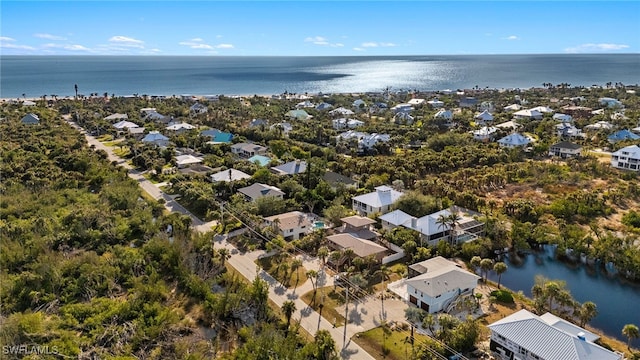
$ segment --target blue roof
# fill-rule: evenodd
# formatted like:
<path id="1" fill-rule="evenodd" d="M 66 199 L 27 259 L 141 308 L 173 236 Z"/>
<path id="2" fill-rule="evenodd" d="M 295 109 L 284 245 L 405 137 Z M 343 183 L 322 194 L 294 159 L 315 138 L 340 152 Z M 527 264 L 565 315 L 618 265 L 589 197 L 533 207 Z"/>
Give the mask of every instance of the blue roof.
<path id="1" fill-rule="evenodd" d="M 264 166 L 268 165 L 271 161 L 272 160 L 268 157 L 261 155 L 254 155 L 247 160 L 255 164 L 257 162 L 259 166 Z"/>
<path id="2" fill-rule="evenodd" d="M 286 174 L 290 175 L 302 173 L 306 170 L 307 165 L 305 161 L 293 161 L 277 166 L 271 168 L 281 174 Z"/>
<path id="3" fill-rule="evenodd" d="M 623 129 L 616 132 L 608 136 L 608 140 L 613 142 L 617 141 L 630 140 L 635 140 L 640 139 L 640 136 L 635 134 L 627 129 Z"/>
<path id="4" fill-rule="evenodd" d="M 232 141 L 233 135 L 234 134 L 224 132 L 220 132 L 213 136 L 212 141 L 218 143 L 229 143 Z"/>

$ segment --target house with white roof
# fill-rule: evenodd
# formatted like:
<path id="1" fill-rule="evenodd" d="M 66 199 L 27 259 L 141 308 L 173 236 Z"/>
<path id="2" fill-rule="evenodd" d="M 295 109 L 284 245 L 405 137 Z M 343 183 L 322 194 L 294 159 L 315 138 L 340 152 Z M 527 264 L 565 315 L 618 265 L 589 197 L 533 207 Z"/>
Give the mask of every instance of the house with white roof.
<path id="1" fill-rule="evenodd" d="M 394 123 L 399 124 L 409 125 L 413 124 L 414 120 L 414 117 L 409 114 L 411 113 L 405 112 L 400 112 L 394 115 Z"/>
<path id="2" fill-rule="evenodd" d="M 475 120 L 479 122 L 488 122 L 493 121 L 494 117 L 493 116 L 488 110 L 485 110 L 483 111 L 474 117 Z"/>
<path id="3" fill-rule="evenodd" d="M 252 185 L 238 189 L 238 192 L 244 195 L 246 201 L 253 202 L 261 198 L 269 196 L 281 199 L 283 199 L 285 194 L 282 190 L 277 187 L 259 183 L 254 183 Z"/>
<path id="4" fill-rule="evenodd" d="M 308 233 L 312 228 L 312 224 L 308 217 L 303 213 L 298 211 L 289 212 L 264 218 L 266 227 L 271 227 L 284 237 L 286 241 L 296 240 Z"/>
<path id="5" fill-rule="evenodd" d="M 216 182 L 231 182 L 246 179 L 250 179 L 251 176 L 241 171 L 231 168 L 230 169 L 221 171 L 210 175 L 210 181 L 215 183 Z"/>
<path id="6" fill-rule="evenodd" d="M 537 111 L 544 114 L 545 113 L 552 113 L 555 111 L 547 106 L 539 106 L 529 109 L 532 111 Z"/>
<path id="7" fill-rule="evenodd" d="M 581 155 L 582 146 L 569 142 L 565 141 L 561 141 L 561 142 L 551 145 L 549 151 L 549 155 L 552 156 L 559 157 L 563 159 L 578 157 Z"/>
<path id="8" fill-rule="evenodd" d="M 185 122 L 180 122 L 182 123 L 175 123 L 168 126 L 165 128 L 169 131 L 172 131 L 176 133 L 176 134 L 180 134 L 186 132 L 187 132 L 196 128 L 196 126 L 189 124 Z"/>
<path id="9" fill-rule="evenodd" d="M 160 132 L 156 131 L 151 131 L 141 140 L 142 142 L 154 144 L 154 145 L 162 147 L 166 147 L 169 143 L 169 138 L 161 134 Z"/>
<path id="10" fill-rule="evenodd" d="M 373 214 L 384 214 L 390 211 L 392 206 L 404 193 L 395 190 L 388 186 L 377 186 L 374 192 L 353 197 L 352 200 L 352 209 L 362 216 L 369 216 Z"/>
<path id="11" fill-rule="evenodd" d="M 356 119 L 339 118 L 337 119 L 332 120 L 333 128 L 339 130 L 347 128 L 349 129 L 353 129 L 359 127 L 364 126 L 364 122 Z"/>
<path id="12" fill-rule="evenodd" d="M 121 130 L 125 129 L 134 128 L 140 127 L 138 125 L 134 123 L 129 121 L 123 120 L 124 121 L 120 121 L 112 125 L 115 129 Z"/>
<path id="13" fill-rule="evenodd" d="M 391 136 L 387 134 L 372 133 L 372 134 L 367 135 L 362 139 L 360 143 L 360 147 L 364 150 L 368 150 L 373 149 L 376 144 L 379 143 L 385 142 L 389 142 L 391 138 Z"/>
<path id="14" fill-rule="evenodd" d="M 499 129 L 491 125 L 490 127 L 485 126 L 479 129 L 475 130 L 471 132 L 473 136 L 474 140 L 485 142 L 487 142 L 491 141 Z"/>
<path id="15" fill-rule="evenodd" d="M 419 107 L 425 104 L 426 102 L 426 100 L 421 98 L 413 98 L 408 101 L 408 105 L 409 104 L 413 106 Z"/>
<path id="16" fill-rule="evenodd" d="M 267 153 L 267 148 L 258 144 L 248 143 L 237 143 L 230 146 L 232 153 L 244 158 L 249 158 L 256 155 L 261 155 Z"/>
<path id="17" fill-rule="evenodd" d="M 311 101 L 307 100 L 300 102 L 296 104 L 296 108 L 298 109 L 309 108 L 313 108 L 316 106 Z"/>
<path id="18" fill-rule="evenodd" d="M 443 109 L 441 109 L 434 115 L 434 119 L 444 119 L 450 121 L 453 119 L 453 114 L 451 111 Z"/>
<path id="19" fill-rule="evenodd" d="M 307 120 L 312 118 L 312 116 L 307 113 L 307 112 L 303 110 L 298 109 L 296 110 L 291 110 L 287 112 L 285 116 L 293 120 Z"/>
<path id="20" fill-rule="evenodd" d="M 366 105 L 365 101 L 361 99 L 357 99 L 352 103 L 352 107 L 356 109 L 361 109 L 365 107 Z"/>
<path id="21" fill-rule="evenodd" d="M 192 155 L 187 154 L 185 155 L 180 155 L 176 156 L 176 163 L 178 167 L 179 168 L 183 168 L 188 167 L 195 164 L 199 164 L 202 163 L 203 159 Z"/>
<path id="22" fill-rule="evenodd" d="M 606 121 L 599 121 L 595 123 L 583 127 L 587 130 L 610 130 L 614 128 L 614 125 Z"/>
<path id="23" fill-rule="evenodd" d="M 640 146 L 636 145 L 631 145 L 618 150 L 612 153 L 611 162 L 612 167 L 625 170 L 640 171 Z"/>
<path id="24" fill-rule="evenodd" d="M 194 116 L 207 113 L 208 111 L 208 107 L 202 103 L 196 102 L 196 103 L 191 106 L 190 105 L 189 111 L 191 116 Z"/>
<path id="25" fill-rule="evenodd" d="M 128 120 L 128 115 L 126 114 L 115 113 L 104 118 L 104 120 L 109 121 L 117 121 Z"/>
<path id="26" fill-rule="evenodd" d="M 348 116 L 356 114 L 351 110 L 343 107 L 340 107 L 333 110 L 329 111 L 329 115 L 334 116 Z"/>
<path id="27" fill-rule="evenodd" d="M 413 106 L 410 104 L 406 103 L 402 103 L 394 106 L 391 109 L 394 114 L 401 112 L 410 112 L 414 110 Z"/>
<path id="28" fill-rule="evenodd" d="M 556 129 L 558 136 L 563 137 L 578 137 L 585 138 L 586 136 L 582 131 L 570 123 L 563 122 L 556 125 Z"/>
<path id="29" fill-rule="evenodd" d="M 598 101 L 600 104 L 609 108 L 618 107 L 623 107 L 623 106 L 622 102 L 616 99 L 607 97 L 603 97 L 598 99 Z"/>
<path id="30" fill-rule="evenodd" d="M 498 143 L 500 147 L 510 148 L 523 147 L 531 143 L 531 139 L 525 136 L 518 133 L 514 133 L 509 135 L 498 140 Z"/>
<path id="31" fill-rule="evenodd" d="M 439 256 L 409 266 L 409 278 L 405 280 L 407 298 L 405 300 L 430 313 L 436 313 L 441 311 L 448 312 L 457 299 L 466 296 L 473 296 L 473 292 L 477 285 L 480 278 L 479 276 L 463 269 L 457 264 L 440 256 Z"/>
<path id="32" fill-rule="evenodd" d="M 573 121 L 573 117 L 571 115 L 560 113 L 555 113 L 552 118 L 555 120 L 563 122 L 571 122 Z"/>
<path id="33" fill-rule="evenodd" d="M 270 168 L 272 172 L 278 175 L 293 175 L 303 173 L 307 170 L 307 163 L 304 161 L 298 159 L 293 161 L 283 164 L 276 166 Z"/>
<path id="34" fill-rule="evenodd" d="M 331 104 L 324 102 L 320 104 L 318 104 L 315 108 L 316 110 L 321 111 L 328 110 L 334 107 Z"/>
<path id="35" fill-rule="evenodd" d="M 623 360 L 623 355 L 606 349 L 595 343 L 599 336 L 569 322 L 549 313 L 539 316 L 523 309 L 487 326 L 491 330 L 490 349 L 493 356 L 500 360 L 510 360 L 514 359 L 529 360 Z"/>
<path id="36" fill-rule="evenodd" d="M 522 109 L 522 106 L 518 104 L 512 104 L 510 105 L 506 106 L 505 105 L 504 110 L 508 112 L 515 111 L 513 112 L 518 111 Z"/>
<path id="37" fill-rule="evenodd" d="M 38 115 L 31 113 L 30 113 L 21 118 L 21 122 L 22 124 L 31 125 L 38 125 L 40 121 Z"/>
<path id="38" fill-rule="evenodd" d="M 543 118 L 543 114 L 540 111 L 536 110 L 528 109 L 524 109 L 526 110 L 521 110 L 514 113 L 514 117 L 517 119 L 530 120 L 540 120 Z"/>

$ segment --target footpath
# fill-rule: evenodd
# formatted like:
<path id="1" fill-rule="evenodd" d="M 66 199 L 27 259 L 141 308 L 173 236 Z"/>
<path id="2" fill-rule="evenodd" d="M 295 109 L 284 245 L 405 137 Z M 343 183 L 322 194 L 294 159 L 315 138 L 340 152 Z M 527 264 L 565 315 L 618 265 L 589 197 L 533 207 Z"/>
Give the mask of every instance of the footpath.
<path id="1" fill-rule="evenodd" d="M 275 279 L 259 267 L 255 261 L 259 258 L 268 254 L 262 250 L 242 254 L 223 236 L 216 236 L 214 240 L 214 248 L 227 248 L 232 255 L 228 261 L 232 267 L 251 282 L 258 276 L 269 284 L 269 297 L 279 308 L 287 300 L 294 301 L 297 309 L 291 319 L 299 322 L 300 326 L 313 336 L 319 330 L 326 330 L 330 333 L 336 344 L 336 348 L 340 349 L 340 355 L 343 359 L 364 360 L 375 359 L 357 344 L 349 339 L 364 329 L 360 326 L 347 325 L 336 327 L 300 299 L 301 295 L 314 289 L 310 281 L 306 281 L 295 289 L 287 289 Z M 105 145 L 89 134 L 81 127 L 69 119 L 65 118 L 68 123 L 84 135 L 89 145 L 106 152 L 110 161 L 114 162 L 128 170 L 128 176 L 137 181 L 141 188 L 156 200 L 164 199 L 167 210 L 180 213 L 191 217 L 193 229 L 204 233 L 210 230 L 217 222 L 206 223 L 191 213 L 177 202 L 174 198 L 165 193 L 126 162 L 114 153 L 112 148 Z M 318 259 L 298 255 L 307 270 L 317 270 L 319 275 L 319 286 L 333 286 L 333 278 L 326 275 Z M 346 326 L 346 342 L 345 339 L 345 326 Z"/>

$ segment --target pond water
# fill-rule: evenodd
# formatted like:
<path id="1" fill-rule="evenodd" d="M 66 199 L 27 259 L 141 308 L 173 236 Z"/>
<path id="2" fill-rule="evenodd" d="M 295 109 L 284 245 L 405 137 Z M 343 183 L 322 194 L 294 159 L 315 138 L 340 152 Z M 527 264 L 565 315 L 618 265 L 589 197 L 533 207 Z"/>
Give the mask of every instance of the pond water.
<path id="1" fill-rule="evenodd" d="M 541 275 L 549 279 L 564 280 L 574 299 L 580 302 L 593 301 L 597 306 L 598 314 L 589 324 L 608 335 L 626 342 L 626 338 L 621 333 L 623 326 L 630 323 L 640 326 L 640 285 L 627 282 L 597 266 L 572 265 L 555 258 L 554 254 L 555 246 L 545 246 L 544 248 L 526 255 L 521 263 L 514 263 L 508 257 L 504 260 L 508 267 L 507 271 L 503 273 L 501 283 L 513 291 L 521 291 L 530 298 L 535 276 Z M 489 280 L 497 281 L 497 275 L 493 272 L 489 272 Z M 631 344 L 636 347 L 640 346 L 640 339 L 636 339 Z"/>

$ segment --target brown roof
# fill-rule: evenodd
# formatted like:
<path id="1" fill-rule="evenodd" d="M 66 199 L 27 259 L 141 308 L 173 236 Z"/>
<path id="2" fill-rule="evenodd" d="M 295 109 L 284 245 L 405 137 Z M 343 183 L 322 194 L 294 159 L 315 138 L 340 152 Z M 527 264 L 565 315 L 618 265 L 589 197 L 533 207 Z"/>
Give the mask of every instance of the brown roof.
<path id="1" fill-rule="evenodd" d="M 355 215 L 347 217 L 339 219 L 344 223 L 347 224 L 353 227 L 361 227 L 369 225 L 376 223 L 376 221 L 367 217 L 357 216 L 359 215 Z"/>
<path id="2" fill-rule="evenodd" d="M 305 214 L 299 211 L 290 212 L 281 214 L 268 217 L 264 219 L 272 224 L 276 219 L 279 219 L 279 224 L 278 226 L 280 230 L 285 230 L 292 229 L 303 226 L 310 226 L 312 225 L 308 218 L 305 215 Z"/>
<path id="3" fill-rule="evenodd" d="M 327 236 L 327 240 L 335 244 L 339 247 L 343 249 L 352 249 L 357 256 L 363 257 L 384 252 L 388 250 L 386 247 L 382 246 L 371 241 L 359 238 L 354 236 L 350 234 L 337 234 L 335 235 Z"/>

